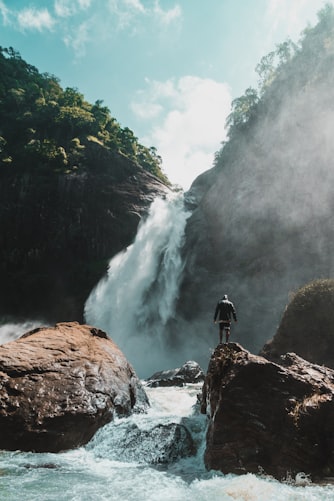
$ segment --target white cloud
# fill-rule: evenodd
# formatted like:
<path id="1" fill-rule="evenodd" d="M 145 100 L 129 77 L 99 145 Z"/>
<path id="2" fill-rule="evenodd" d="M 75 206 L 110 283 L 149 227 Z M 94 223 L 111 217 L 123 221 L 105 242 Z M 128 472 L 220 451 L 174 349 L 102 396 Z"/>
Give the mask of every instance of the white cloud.
<path id="1" fill-rule="evenodd" d="M 0 14 L 2 15 L 4 24 L 8 24 L 9 20 L 10 11 L 9 10 L 6 6 L 2 0 L 0 0 Z"/>
<path id="2" fill-rule="evenodd" d="M 91 4 L 91 0 L 55 0 L 54 5 L 54 9 L 57 16 L 62 17 L 67 17 L 71 16 L 75 14 L 80 10 L 85 10 L 89 8 Z"/>
<path id="3" fill-rule="evenodd" d="M 139 0 L 108 0 L 108 6 L 109 10 L 114 17 L 117 23 L 118 29 L 123 29 L 127 28 L 135 22 L 139 14 L 145 14 L 145 9 Z"/>
<path id="4" fill-rule="evenodd" d="M 91 4 L 91 0 L 78 0 L 79 7 L 84 10 L 89 8 Z"/>
<path id="5" fill-rule="evenodd" d="M 145 9 L 140 0 L 123 0 L 125 6 L 135 11 L 144 13 L 145 11 Z"/>
<path id="6" fill-rule="evenodd" d="M 29 8 L 26 8 L 17 13 L 17 17 L 20 28 L 26 30 L 35 30 L 39 31 L 50 30 L 53 28 L 55 21 L 50 14 L 48 10 L 44 8 L 39 10 L 33 7 Z"/>
<path id="7" fill-rule="evenodd" d="M 144 111 L 146 107 L 149 111 L 145 118 L 152 119 L 151 110 L 156 108 L 159 112 L 153 120 L 153 126 L 149 134 L 141 140 L 145 144 L 154 145 L 163 159 L 163 168 L 172 183 L 179 184 L 187 190 L 192 182 L 201 172 L 212 167 L 214 154 L 220 147 L 221 141 L 225 139 L 225 119 L 230 112 L 231 102 L 231 95 L 228 86 L 210 79 L 203 79 L 192 76 L 185 76 L 176 81 L 170 80 L 164 82 L 148 81 L 148 88 L 137 95 L 139 101 L 132 103 L 132 110 L 137 113 L 142 120 L 145 116 Z"/>
<path id="8" fill-rule="evenodd" d="M 176 5 L 172 8 L 168 10 L 164 11 L 161 7 L 158 0 L 156 0 L 155 3 L 153 11 L 157 16 L 161 23 L 167 25 L 179 18 L 181 17 L 182 13 L 182 11 L 179 5 Z"/>
<path id="9" fill-rule="evenodd" d="M 271 27 L 269 31 L 274 39 L 274 34 L 285 32 L 283 36 L 298 40 L 301 32 L 305 27 L 308 22 L 312 24 L 316 22 L 317 18 L 316 14 L 325 5 L 325 0 L 297 0 L 270 0 L 265 15 L 267 26 Z"/>
<path id="10" fill-rule="evenodd" d="M 130 106 L 132 110 L 137 117 L 141 119 L 151 119 L 155 118 L 162 113 L 163 109 L 163 108 L 160 104 L 154 103 L 137 102 L 133 102 Z"/>
<path id="11" fill-rule="evenodd" d="M 172 8 L 165 10 L 161 7 L 159 0 L 155 0 L 152 7 L 145 7 L 143 2 L 139 0 L 108 0 L 108 6 L 109 10 L 114 16 L 117 21 L 118 27 L 120 29 L 124 29 L 130 26 L 134 27 L 138 23 L 142 21 L 142 17 L 138 16 L 145 16 L 146 19 L 153 19 L 154 23 L 158 22 L 159 25 L 167 26 L 171 24 L 176 20 L 181 17 L 182 12 L 180 6 L 177 4 Z"/>
<path id="12" fill-rule="evenodd" d="M 85 51 L 86 43 L 90 40 L 89 33 L 90 30 L 88 22 L 84 22 L 77 26 L 73 34 L 69 34 L 64 37 L 65 46 L 72 47 L 75 52 L 77 58 L 85 55 Z"/>
<path id="13" fill-rule="evenodd" d="M 66 0 L 56 0 L 54 4 L 54 9 L 57 16 L 62 17 L 67 17 L 71 15 L 72 13 L 71 6 L 70 6 L 68 1 Z"/>

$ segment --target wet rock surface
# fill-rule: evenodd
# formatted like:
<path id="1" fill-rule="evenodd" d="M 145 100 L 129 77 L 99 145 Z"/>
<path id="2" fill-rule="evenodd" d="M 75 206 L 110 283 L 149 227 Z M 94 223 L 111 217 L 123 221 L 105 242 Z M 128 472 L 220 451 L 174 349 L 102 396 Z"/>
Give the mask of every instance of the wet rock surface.
<path id="1" fill-rule="evenodd" d="M 190 456 L 195 453 L 195 446 L 190 433 L 184 424 L 175 423 L 159 424 L 148 429 L 140 429 L 134 422 L 130 425 L 126 423 L 122 423 L 114 426 L 109 430 L 108 436 L 104 436 L 103 444 L 101 452 L 102 458 L 106 450 L 109 458 L 116 460 L 120 460 L 120 450 L 122 460 L 129 462 L 134 461 L 141 464 L 169 464 L 181 458 Z M 94 439 L 88 447 L 94 447 Z"/>
<path id="2" fill-rule="evenodd" d="M 203 381 L 205 376 L 204 373 L 198 363 L 194 361 L 188 361 L 179 368 L 157 372 L 151 376 L 146 380 L 146 386 L 151 387 L 156 387 L 179 386 L 183 386 L 190 383 L 197 383 Z"/>
<path id="3" fill-rule="evenodd" d="M 110 421 L 117 415 L 128 415 L 135 411 L 144 411 L 148 406 L 148 400 L 145 392 L 133 369 L 115 343 L 102 331 L 94 327 L 73 323 L 61 323 L 49 328 L 38 328 L 25 334 L 17 340 L 0 346 L 0 449 L 46 452 L 56 452 L 77 447 L 87 443 L 98 429 Z"/>
<path id="4" fill-rule="evenodd" d="M 159 180 L 136 164 L 120 154 L 113 153 L 90 141 L 86 148 L 87 161 L 91 167 L 85 172 L 74 174 L 50 175 L 42 172 L 24 173 L 13 171 L 0 172 L 0 196 L 2 202 L 0 206 L 0 268 L 1 272 L 0 295 L 0 315 L 12 318 L 32 318 L 43 319 L 49 323 L 72 320 L 83 322 L 84 303 L 92 289 L 105 273 L 110 259 L 133 242 L 141 218 L 146 216 L 153 200 L 157 197 L 164 197 L 170 190 Z"/>
<path id="5" fill-rule="evenodd" d="M 334 371 L 328 368 L 310 363 L 292 353 L 281 356 L 279 364 L 273 363 L 262 357 L 253 355 L 234 342 L 226 345 L 218 345 L 211 358 L 202 392 L 202 412 L 209 415 L 205 461 L 207 468 L 219 470 L 225 473 L 243 474 L 247 472 L 257 473 L 261 471 L 280 479 L 303 472 L 315 480 L 334 476 L 334 405 L 333 401 L 334 389 Z"/>

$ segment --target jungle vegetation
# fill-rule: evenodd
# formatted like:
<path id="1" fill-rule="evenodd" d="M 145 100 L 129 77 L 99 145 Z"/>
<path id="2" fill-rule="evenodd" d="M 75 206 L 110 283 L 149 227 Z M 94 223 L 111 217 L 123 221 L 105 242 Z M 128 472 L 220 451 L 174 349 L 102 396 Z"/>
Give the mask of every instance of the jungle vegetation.
<path id="1" fill-rule="evenodd" d="M 100 99 L 91 105 L 76 88 L 62 88 L 59 79 L 53 75 L 46 73 L 41 74 L 37 68 L 24 61 L 18 52 L 11 47 L 7 48 L 0 47 L 0 168 L 13 169 L 17 172 L 35 169 L 40 172 L 66 174 L 91 170 L 96 167 L 85 157 L 85 149 L 89 143 L 95 142 L 111 151 L 125 156 L 135 162 L 165 183 L 170 184 L 161 167 L 162 161 L 155 148 L 141 145 L 131 129 L 121 126 Z"/>

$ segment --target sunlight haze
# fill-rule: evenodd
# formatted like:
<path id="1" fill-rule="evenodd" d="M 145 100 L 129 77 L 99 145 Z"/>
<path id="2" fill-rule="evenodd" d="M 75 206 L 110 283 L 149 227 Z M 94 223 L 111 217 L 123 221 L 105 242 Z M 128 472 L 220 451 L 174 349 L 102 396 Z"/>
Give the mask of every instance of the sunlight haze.
<path id="1" fill-rule="evenodd" d="M 243 94 L 247 86 L 257 87 L 256 66 L 262 57 L 288 38 L 297 43 L 303 28 L 316 23 L 317 13 L 326 3 L 322 0 L 206 0 L 73 0 L 33 0 L 27 3 L 17 0 L 0 0 L 0 20 L 1 46 L 14 48 L 30 64 L 59 78 L 62 87 L 76 87 L 90 103 L 101 99 L 123 127 L 129 127 L 145 146 L 154 146 L 163 159 L 163 169 L 172 182 L 188 189 L 197 175 L 211 167 L 215 153 L 225 138 L 225 122 L 233 99 Z"/>

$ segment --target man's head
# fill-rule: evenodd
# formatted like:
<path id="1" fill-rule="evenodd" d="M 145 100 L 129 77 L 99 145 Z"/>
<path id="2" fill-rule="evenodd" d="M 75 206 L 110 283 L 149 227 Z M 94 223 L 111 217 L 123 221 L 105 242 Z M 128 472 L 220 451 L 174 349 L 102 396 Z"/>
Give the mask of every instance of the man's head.
<path id="1" fill-rule="evenodd" d="M 223 297 L 223 300 L 228 300 L 228 297 L 226 293 Z"/>

